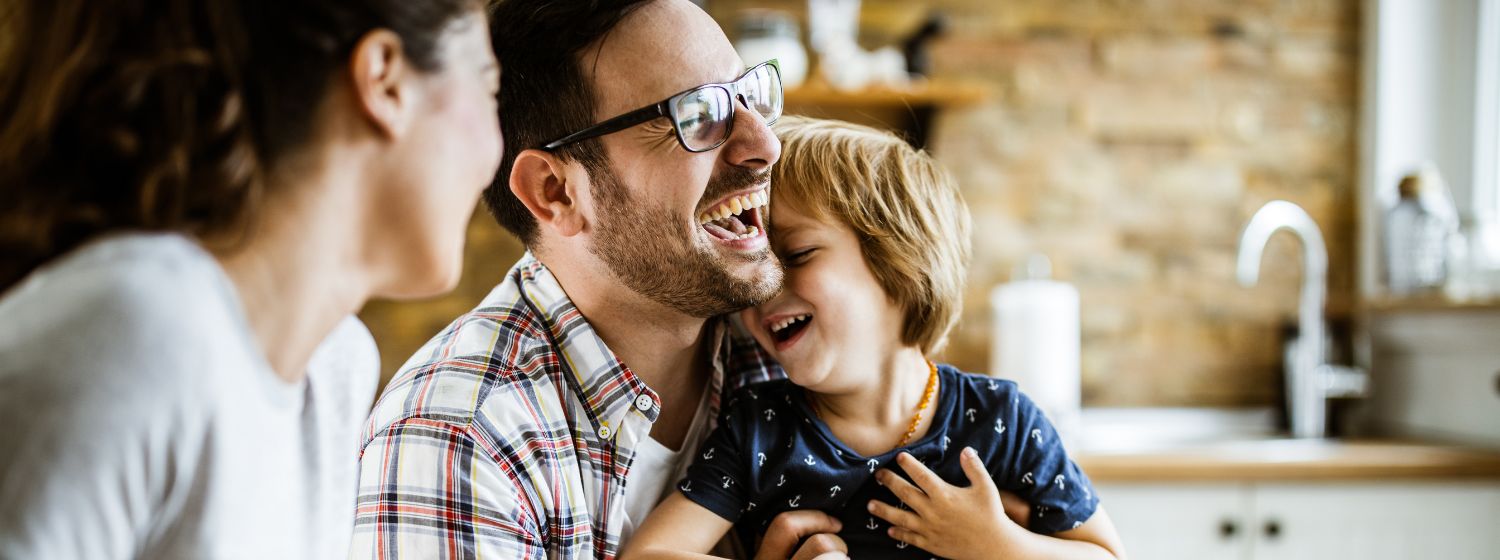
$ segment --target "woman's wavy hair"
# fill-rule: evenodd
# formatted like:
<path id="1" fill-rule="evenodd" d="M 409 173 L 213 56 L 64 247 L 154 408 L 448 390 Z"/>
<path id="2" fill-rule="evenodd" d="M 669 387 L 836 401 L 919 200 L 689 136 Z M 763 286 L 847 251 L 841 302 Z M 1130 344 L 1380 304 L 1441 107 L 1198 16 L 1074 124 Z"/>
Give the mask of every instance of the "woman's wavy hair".
<path id="1" fill-rule="evenodd" d="M 10 288 L 38 266 L 99 235 L 122 230 L 173 231 L 196 235 L 239 232 L 267 194 L 265 176 L 272 166 L 306 141 L 329 84 L 360 39 L 373 29 L 390 29 L 401 37 L 404 53 L 420 71 L 439 70 L 441 38 L 456 20 L 485 4 L 476 0 L 9 0 L 0 4 L 0 293 Z"/>

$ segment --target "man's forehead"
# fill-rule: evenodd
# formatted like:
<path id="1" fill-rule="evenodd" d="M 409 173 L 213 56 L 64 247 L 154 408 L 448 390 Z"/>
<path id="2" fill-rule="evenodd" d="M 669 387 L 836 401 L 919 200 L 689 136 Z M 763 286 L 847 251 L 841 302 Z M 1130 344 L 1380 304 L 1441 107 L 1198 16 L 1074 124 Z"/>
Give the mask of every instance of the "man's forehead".
<path id="1" fill-rule="evenodd" d="M 645 5 L 622 20 L 616 28 L 587 54 L 582 66 L 591 78 L 605 112 L 630 110 L 704 83 L 729 81 L 741 74 L 745 67 L 715 21 L 694 5 L 680 0 L 659 0 Z"/>

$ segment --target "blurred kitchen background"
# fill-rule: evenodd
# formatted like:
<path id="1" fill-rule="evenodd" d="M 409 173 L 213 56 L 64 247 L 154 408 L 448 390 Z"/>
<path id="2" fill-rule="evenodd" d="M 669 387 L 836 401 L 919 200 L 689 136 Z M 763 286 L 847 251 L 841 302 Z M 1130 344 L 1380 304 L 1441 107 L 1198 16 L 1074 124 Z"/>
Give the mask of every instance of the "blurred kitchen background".
<path id="1" fill-rule="evenodd" d="M 842 118 L 893 129 L 929 151 L 957 177 L 974 217 L 974 255 L 963 321 L 942 358 L 964 369 L 1017 377 L 1055 418 L 1096 483 L 1135 558 L 1500 558 L 1500 307 L 1500 0 L 707 0 L 703 2 L 750 63 L 778 57 L 787 83 L 788 112 Z M 472 223 L 464 281 L 454 294 L 434 301 L 372 304 L 362 313 L 381 346 L 387 378 L 433 333 L 472 306 L 497 282 L 523 249 L 481 210 Z M 1305 332 L 1326 332 L 1323 344 L 1303 344 Z"/>

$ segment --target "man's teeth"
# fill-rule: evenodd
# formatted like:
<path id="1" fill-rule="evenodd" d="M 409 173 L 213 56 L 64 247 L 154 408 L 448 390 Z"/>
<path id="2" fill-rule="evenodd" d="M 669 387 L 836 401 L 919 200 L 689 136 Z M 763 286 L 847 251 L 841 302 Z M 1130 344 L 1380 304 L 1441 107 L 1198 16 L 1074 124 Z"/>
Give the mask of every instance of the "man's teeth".
<path id="1" fill-rule="evenodd" d="M 794 316 L 783 319 L 773 324 L 770 329 L 771 333 L 776 333 L 800 321 L 810 318 L 810 315 L 805 314 Z"/>
<path id="2" fill-rule="evenodd" d="M 765 189 L 730 199 L 710 210 L 699 215 L 700 224 L 721 220 L 740 214 L 747 210 L 763 207 L 769 203 L 769 192 Z"/>

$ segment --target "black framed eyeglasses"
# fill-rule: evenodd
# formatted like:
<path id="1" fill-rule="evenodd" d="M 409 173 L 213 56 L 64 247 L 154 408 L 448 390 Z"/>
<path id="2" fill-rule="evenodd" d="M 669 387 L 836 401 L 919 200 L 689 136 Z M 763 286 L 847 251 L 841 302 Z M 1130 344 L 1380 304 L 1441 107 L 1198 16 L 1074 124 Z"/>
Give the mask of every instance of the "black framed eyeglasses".
<path id="1" fill-rule="evenodd" d="M 662 117 L 670 118 L 680 145 L 690 152 L 703 152 L 713 150 L 726 142 L 732 132 L 737 100 L 758 114 L 769 124 L 775 122 L 782 113 L 784 102 L 778 62 L 774 59 L 754 66 L 732 82 L 704 84 L 676 94 L 660 102 L 622 114 L 545 144 L 541 149 L 549 151 L 577 142 L 613 133 Z"/>

